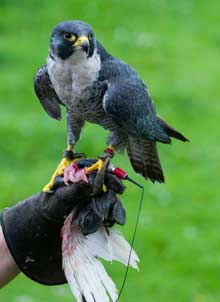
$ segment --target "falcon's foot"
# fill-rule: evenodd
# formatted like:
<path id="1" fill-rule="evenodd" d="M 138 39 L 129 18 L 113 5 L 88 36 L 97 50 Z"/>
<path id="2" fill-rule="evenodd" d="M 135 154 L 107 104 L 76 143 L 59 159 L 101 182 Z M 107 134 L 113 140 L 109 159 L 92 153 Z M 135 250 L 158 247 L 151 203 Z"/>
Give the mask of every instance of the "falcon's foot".
<path id="1" fill-rule="evenodd" d="M 100 190 L 98 189 L 100 188 L 96 188 L 98 183 L 98 187 L 99 187 L 99 184 L 102 184 L 102 186 L 101 190 L 104 192 L 108 191 L 107 190 L 107 188 L 105 184 L 104 183 L 104 177 L 105 171 L 107 164 L 107 159 L 104 160 L 100 158 L 91 166 L 86 168 L 86 173 L 91 173 L 95 171 L 99 171 L 97 173 L 96 180 L 96 184 L 93 186 L 95 187 L 97 192 Z"/>
<path id="2" fill-rule="evenodd" d="M 48 184 L 44 187 L 42 191 L 45 192 L 50 192 L 52 187 L 53 187 L 55 180 L 56 177 L 61 175 L 64 174 L 64 169 L 70 165 L 71 163 L 76 162 L 82 158 L 85 157 L 85 154 L 81 153 L 73 153 L 73 151 L 68 149 L 64 151 L 64 156 L 57 168 L 53 174 Z"/>
<path id="3" fill-rule="evenodd" d="M 114 155 L 114 150 L 111 146 L 105 150 L 103 155 L 99 157 L 99 158 L 94 164 L 89 167 L 87 167 L 86 172 L 88 173 L 92 173 L 93 171 L 97 171 L 96 182 L 98 184 L 102 183 L 102 189 L 105 193 L 107 190 L 107 188 L 104 183 L 104 179 L 105 171 L 108 166 L 110 160 Z M 97 189 L 95 189 L 95 191 L 99 192 L 98 186 L 97 184 Z M 96 184 L 94 187 L 96 188 Z"/>
<path id="4" fill-rule="evenodd" d="M 90 172 L 99 171 L 97 172 L 101 171 L 101 170 L 104 166 L 104 162 L 105 162 L 104 160 L 100 158 L 101 159 L 99 159 L 91 166 L 87 168 L 87 173 L 92 173 Z"/>

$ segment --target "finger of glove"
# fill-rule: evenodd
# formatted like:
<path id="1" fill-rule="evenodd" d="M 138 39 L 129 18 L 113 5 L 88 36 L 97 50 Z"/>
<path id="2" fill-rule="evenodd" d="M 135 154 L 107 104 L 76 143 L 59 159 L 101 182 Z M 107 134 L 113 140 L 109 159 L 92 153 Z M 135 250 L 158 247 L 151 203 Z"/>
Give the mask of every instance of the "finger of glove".
<path id="1" fill-rule="evenodd" d="M 91 192 L 91 188 L 90 184 L 83 182 L 81 182 L 77 184 L 71 184 L 67 186 L 62 187 L 57 190 L 56 191 L 54 195 L 54 199 L 57 199 L 60 203 L 61 201 L 61 200 L 66 204 L 76 204 L 87 201 L 89 200 Z"/>
<path id="2" fill-rule="evenodd" d="M 102 222 L 102 220 L 100 216 L 96 213 L 93 210 L 89 205 L 81 211 L 78 218 L 76 223 L 83 234 L 84 235 L 92 234 L 93 233 L 97 231 Z"/>
<path id="3" fill-rule="evenodd" d="M 114 192 L 110 190 L 107 191 L 107 192 L 101 195 L 101 197 L 93 197 L 89 205 L 81 211 L 78 218 L 78 223 L 77 221 L 78 226 L 84 235 L 87 235 L 96 232 L 99 227 L 105 219 L 107 219 L 112 204 L 116 202 L 117 198 Z"/>
<path id="4" fill-rule="evenodd" d="M 87 177 L 88 181 L 92 188 L 93 188 L 96 176 L 96 172 L 94 172 L 92 173 L 87 175 Z"/>
<path id="5" fill-rule="evenodd" d="M 85 183 L 81 183 L 77 184 L 72 184 L 68 186 L 64 186 L 60 188 L 58 188 L 53 194 L 41 193 L 44 194 L 44 198 L 42 200 L 42 204 L 43 210 L 47 212 L 47 216 L 51 217 L 51 219 L 59 220 L 60 219 L 64 219 L 76 205 L 81 204 L 86 204 L 89 202 L 91 191 L 91 187 L 89 184 Z"/>
<path id="6" fill-rule="evenodd" d="M 117 200 L 112 206 L 110 209 L 108 217 L 106 220 L 110 222 L 114 222 L 120 225 L 125 225 L 126 219 L 126 212 L 124 208 L 120 199 L 117 199 Z"/>
<path id="7" fill-rule="evenodd" d="M 126 187 L 120 179 L 114 175 L 110 173 L 106 173 L 105 178 L 105 183 L 107 187 L 108 188 L 114 191 L 119 194 L 122 194 L 126 188 Z"/>
<path id="8" fill-rule="evenodd" d="M 115 192 L 111 190 L 109 190 L 105 193 L 104 193 L 99 197 L 95 197 L 92 199 L 91 206 L 94 212 L 95 213 L 101 217 L 103 221 L 108 218 L 109 212 L 112 205 L 113 204 L 116 202 L 117 198 Z"/>
<path id="9" fill-rule="evenodd" d="M 91 159 L 85 158 L 87 159 L 81 159 L 78 161 L 77 162 L 77 166 L 80 168 L 88 167 L 93 165 L 97 160 L 98 159 Z"/>

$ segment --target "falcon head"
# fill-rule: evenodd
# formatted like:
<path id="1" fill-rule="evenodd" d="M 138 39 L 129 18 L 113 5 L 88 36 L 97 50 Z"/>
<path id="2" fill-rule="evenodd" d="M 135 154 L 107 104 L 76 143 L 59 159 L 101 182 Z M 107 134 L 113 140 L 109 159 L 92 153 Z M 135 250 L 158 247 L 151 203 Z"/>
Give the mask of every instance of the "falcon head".
<path id="1" fill-rule="evenodd" d="M 93 30 L 90 25 L 84 22 L 75 20 L 71 20 L 69 21 L 65 21 L 55 26 L 51 33 L 50 46 L 51 55 L 60 59 L 65 60 L 71 57 L 76 57 L 79 59 L 80 56 L 82 59 L 89 58 L 93 55 L 96 45 L 96 41 Z"/>

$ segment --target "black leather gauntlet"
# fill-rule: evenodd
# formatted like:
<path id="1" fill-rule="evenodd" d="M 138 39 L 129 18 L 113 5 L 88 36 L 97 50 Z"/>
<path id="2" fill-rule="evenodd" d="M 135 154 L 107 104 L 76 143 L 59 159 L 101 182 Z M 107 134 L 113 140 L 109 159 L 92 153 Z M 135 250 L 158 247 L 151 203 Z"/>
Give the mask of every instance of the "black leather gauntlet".
<path id="1" fill-rule="evenodd" d="M 30 197 L 11 208 L 5 209 L 1 215 L 1 223 L 5 239 L 9 249 L 14 259 L 20 270 L 33 280 L 39 283 L 47 285 L 56 285 L 65 283 L 66 281 L 62 268 L 61 239 L 60 233 L 65 219 L 73 209 L 78 213 L 75 221 L 81 230 L 85 235 L 96 231 L 100 224 L 110 226 L 116 223 L 125 224 L 125 212 L 119 199 L 117 198 L 116 193 L 123 193 L 124 187 L 121 182 L 114 176 L 106 174 L 105 179 L 108 188 L 108 192 L 93 196 L 94 176 L 89 176 L 89 183 L 72 184 L 68 186 L 58 186 L 54 193 L 50 194 L 43 192 Z"/>

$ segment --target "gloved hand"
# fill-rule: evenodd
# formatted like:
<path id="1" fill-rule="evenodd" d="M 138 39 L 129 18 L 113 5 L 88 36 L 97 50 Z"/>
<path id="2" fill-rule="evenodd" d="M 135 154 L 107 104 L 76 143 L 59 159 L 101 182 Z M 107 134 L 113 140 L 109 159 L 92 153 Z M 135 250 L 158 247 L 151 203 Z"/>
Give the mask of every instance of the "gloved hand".
<path id="1" fill-rule="evenodd" d="M 107 187 L 107 192 L 103 192 L 98 194 L 92 195 L 90 201 L 79 213 L 78 217 L 76 217 L 76 223 L 83 234 L 86 235 L 96 232 L 101 224 L 107 227 L 111 227 L 116 223 L 124 226 L 125 222 L 126 214 L 121 202 L 116 193 L 122 194 L 124 190 L 124 187 L 122 183 L 116 176 L 106 173 L 105 176 L 105 183 Z M 92 181 L 92 174 L 89 179 Z"/>
<path id="2" fill-rule="evenodd" d="M 19 203 L 13 207 L 5 210 L 1 215 L 1 223 L 5 239 L 9 249 L 19 269 L 32 279 L 40 283 L 48 285 L 55 285 L 65 283 L 66 281 L 62 268 L 61 239 L 60 232 L 65 219 L 73 209 L 76 213 L 75 218 L 78 225 L 83 234 L 88 234 L 96 231 L 100 224 L 112 225 L 116 222 L 121 224 L 125 224 L 125 212 L 115 193 L 122 193 L 124 189 L 123 184 L 113 175 L 105 173 L 105 183 L 108 189 L 106 193 L 100 193 L 94 195 L 94 186 L 97 180 L 95 173 L 88 177 L 89 183 L 70 184 L 69 186 L 65 186 L 61 177 L 57 181 L 57 187 L 53 193 L 49 193 L 41 192 Z"/>

